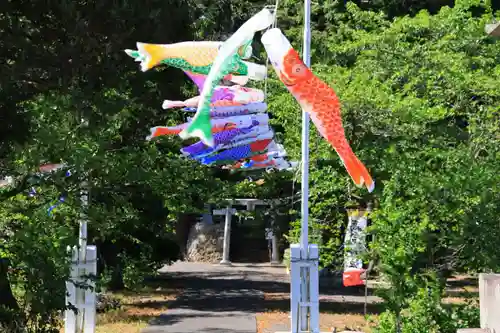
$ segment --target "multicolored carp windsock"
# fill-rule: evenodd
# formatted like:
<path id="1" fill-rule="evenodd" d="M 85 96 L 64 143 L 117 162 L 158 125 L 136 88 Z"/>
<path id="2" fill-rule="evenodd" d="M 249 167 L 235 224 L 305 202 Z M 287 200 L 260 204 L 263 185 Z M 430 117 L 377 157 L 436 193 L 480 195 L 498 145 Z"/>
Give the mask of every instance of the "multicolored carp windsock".
<path id="1" fill-rule="evenodd" d="M 271 168 L 276 169 L 280 171 L 282 170 L 291 169 L 292 165 L 284 159 L 280 157 L 276 157 L 278 158 L 271 158 L 271 159 L 267 161 L 260 162 L 250 161 L 253 162 L 249 164 L 241 167 L 243 169 L 267 169 Z"/>
<path id="2" fill-rule="evenodd" d="M 188 127 L 179 134 L 182 139 L 186 139 L 192 137 L 198 137 L 203 142 L 210 147 L 214 146 L 214 141 L 212 136 L 210 118 L 210 102 L 214 88 L 221 80 L 225 75 L 236 72 L 240 68 L 238 50 L 242 47 L 249 47 L 256 32 L 268 28 L 274 21 L 274 15 L 267 9 L 265 8 L 243 24 L 220 48 L 204 84 L 203 89 L 201 93 L 196 115 Z M 260 73 L 259 79 L 264 79 L 268 72 L 265 70 Z"/>
<path id="3" fill-rule="evenodd" d="M 249 88 L 238 85 L 232 86 L 216 86 L 213 91 L 210 106 L 212 108 L 220 106 L 226 107 L 229 106 L 238 106 L 251 103 L 262 102 L 264 101 L 264 92 L 259 89 Z M 165 100 L 162 105 L 163 109 L 167 109 L 179 107 L 197 107 L 200 100 L 200 96 L 196 96 L 183 101 L 177 101 Z M 186 73 L 197 86 L 200 92 L 202 91 L 204 83 L 206 79 L 206 75 L 197 74 L 186 72 Z"/>
<path id="4" fill-rule="evenodd" d="M 178 135 L 181 131 L 187 127 L 189 123 L 184 123 L 184 124 L 173 126 L 167 127 L 169 126 L 157 126 L 150 129 L 150 135 L 146 137 L 146 140 L 149 141 L 154 138 L 161 136 L 168 135 Z M 230 123 L 226 123 L 224 124 L 213 124 L 212 128 L 212 132 L 215 133 L 231 129 L 236 128 L 236 124 Z"/>
<path id="5" fill-rule="evenodd" d="M 272 158 L 272 154 L 268 153 L 263 153 L 265 154 L 260 154 L 253 156 L 248 159 L 247 160 L 238 162 L 228 167 L 230 169 L 248 168 L 253 166 L 256 163 L 264 163 L 270 161 Z"/>
<path id="6" fill-rule="evenodd" d="M 252 129 L 249 133 L 243 134 L 241 134 L 234 138 L 233 139 L 230 143 L 235 143 L 242 142 L 245 140 L 249 139 L 253 139 L 254 141 L 267 139 L 269 135 L 275 136 L 268 124 L 262 124 L 262 125 L 254 127 Z M 211 148 L 215 148 L 217 147 L 213 147 Z M 247 143 L 242 143 L 245 144 Z"/>
<path id="7" fill-rule="evenodd" d="M 272 140 L 270 139 L 253 142 L 254 143 L 249 144 L 240 146 L 223 151 L 215 155 L 202 158 L 200 162 L 207 165 L 215 163 L 220 163 L 227 164 L 228 161 L 233 161 L 242 159 L 265 152 L 269 144 Z"/>
<path id="8" fill-rule="evenodd" d="M 345 235 L 344 246 L 345 252 L 344 263 L 343 282 L 344 286 L 360 286 L 365 284 L 365 281 L 363 277 L 365 270 L 363 267 L 363 261 L 358 257 L 366 251 L 366 234 L 368 211 L 350 210 L 348 213 L 349 219 Z"/>
<path id="9" fill-rule="evenodd" d="M 200 151 L 195 154 L 190 155 L 190 157 L 199 160 L 215 153 L 222 150 L 226 150 L 234 148 L 245 145 L 248 145 L 254 142 L 264 140 L 273 139 L 274 133 L 270 130 L 268 126 L 259 126 L 255 127 L 247 134 L 243 134 L 239 135 L 229 142 L 219 144 L 213 147 L 210 147 L 204 150 Z M 255 129 L 256 130 L 263 133 L 256 135 L 252 133 Z"/>
<path id="10" fill-rule="evenodd" d="M 265 112 L 267 109 L 267 103 L 250 103 L 252 104 L 247 104 L 239 106 L 220 106 L 212 107 L 210 113 L 210 118 L 220 118 L 233 116 L 246 115 L 256 113 Z M 196 112 L 197 108 L 184 108 L 183 111 L 188 112 Z"/>
<path id="11" fill-rule="evenodd" d="M 200 41 L 194 41 L 171 44 L 159 44 L 137 43 L 137 50 L 125 50 L 126 53 L 136 61 L 141 63 L 141 70 L 146 71 L 160 64 L 165 64 L 186 71 L 198 74 L 208 75 L 212 65 L 216 58 L 223 43 L 222 42 Z M 240 45 L 234 58 L 234 65 L 228 73 L 222 77 L 226 79 L 242 85 L 247 84 L 248 78 L 259 79 L 265 70 L 265 66 L 255 64 L 241 60 L 250 58 L 252 54 L 252 50 L 250 44 Z"/>
<path id="12" fill-rule="evenodd" d="M 217 133 L 214 136 L 214 140 L 216 145 L 220 145 L 228 142 L 232 140 L 237 136 L 242 134 L 246 134 L 250 132 L 252 128 L 259 125 L 259 124 L 256 120 L 252 125 L 246 128 L 237 128 Z M 181 151 L 184 155 L 195 155 L 198 153 L 202 152 L 210 147 L 207 146 L 201 141 L 186 147 L 182 148 Z"/>
<path id="13" fill-rule="evenodd" d="M 271 152 L 264 154 L 256 155 L 244 160 L 245 161 L 240 161 L 232 165 L 228 165 L 222 168 L 233 170 L 244 169 L 248 170 L 269 169 L 276 169 L 280 171 L 285 170 L 292 170 L 298 167 L 299 162 L 292 161 L 288 162 L 282 157 Z"/>
<path id="14" fill-rule="evenodd" d="M 266 153 L 261 154 L 250 157 L 249 160 L 255 162 L 264 162 L 269 161 L 274 158 L 277 157 L 283 157 L 287 155 L 283 145 L 278 144 L 273 140 L 268 144 Z"/>
<path id="15" fill-rule="evenodd" d="M 246 128 L 252 125 L 256 121 L 261 125 L 267 125 L 270 117 L 266 114 L 253 114 L 251 115 L 247 115 L 223 118 L 213 119 L 211 121 L 211 132 L 216 133 L 235 128 Z M 151 134 L 145 140 L 150 140 L 153 138 L 164 135 L 174 135 L 179 134 L 183 130 L 189 126 L 190 122 L 188 122 L 183 124 L 175 126 L 168 127 L 164 127 L 160 126 L 151 128 Z"/>
<path id="16" fill-rule="evenodd" d="M 375 184 L 367 169 L 353 152 L 346 138 L 342 124 L 339 100 L 333 89 L 313 74 L 309 68 L 304 64 L 299 55 L 279 29 L 273 28 L 264 33 L 262 37 L 262 42 L 278 76 L 298 102 L 304 111 L 308 113 L 321 134 L 335 149 L 342 161 L 347 171 L 357 186 L 365 185 L 369 192 L 373 191 Z"/>
<path id="17" fill-rule="evenodd" d="M 259 125 L 267 125 L 269 122 L 269 115 L 265 113 L 258 113 L 256 114 L 245 115 L 220 118 L 211 119 L 211 124 L 235 123 L 237 128 L 245 128 L 251 126 L 256 120 Z M 195 118 L 187 117 L 189 123 Z"/>

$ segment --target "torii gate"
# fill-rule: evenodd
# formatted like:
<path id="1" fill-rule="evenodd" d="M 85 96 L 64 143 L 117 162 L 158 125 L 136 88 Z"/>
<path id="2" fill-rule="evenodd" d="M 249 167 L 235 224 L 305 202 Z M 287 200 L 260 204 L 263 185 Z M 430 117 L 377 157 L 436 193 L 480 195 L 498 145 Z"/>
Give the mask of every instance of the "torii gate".
<path id="1" fill-rule="evenodd" d="M 257 199 L 227 199 L 228 204 L 226 208 L 213 210 L 212 214 L 218 216 L 225 216 L 224 238 L 223 247 L 223 257 L 220 263 L 222 265 L 231 265 L 231 262 L 229 258 L 230 246 L 231 224 L 232 216 L 236 213 L 236 209 L 232 208 L 232 205 L 241 205 L 246 206 L 246 211 L 254 211 L 256 206 L 273 206 L 274 201 L 265 201 Z M 278 243 L 276 234 L 271 230 L 270 232 L 266 232 L 266 238 L 271 240 L 271 265 L 280 265 L 278 250 Z"/>

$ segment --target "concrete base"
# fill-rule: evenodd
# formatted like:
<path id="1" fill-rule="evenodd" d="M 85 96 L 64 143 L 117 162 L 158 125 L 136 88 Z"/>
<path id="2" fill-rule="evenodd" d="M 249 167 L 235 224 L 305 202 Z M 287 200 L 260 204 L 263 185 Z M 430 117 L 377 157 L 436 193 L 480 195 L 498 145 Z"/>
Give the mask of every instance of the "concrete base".
<path id="1" fill-rule="evenodd" d="M 232 265 L 231 261 L 227 260 L 223 260 L 218 264 L 223 265 L 229 266 Z"/>
<path id="2" fill-rule="evenodd" d="M 278 261 L 272 261 L 269 263 L 273 266 L 283 266 L 282 262 Z"/>

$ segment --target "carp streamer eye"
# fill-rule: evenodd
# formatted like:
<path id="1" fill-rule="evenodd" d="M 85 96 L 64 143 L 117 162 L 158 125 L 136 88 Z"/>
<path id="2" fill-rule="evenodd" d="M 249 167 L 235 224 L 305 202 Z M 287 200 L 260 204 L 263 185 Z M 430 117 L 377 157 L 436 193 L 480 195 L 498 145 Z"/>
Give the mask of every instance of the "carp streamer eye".
<path id="1" fill-rule="evenodd" d="M 300 64 L 295 64 L 292 68 L 292 72 L 296 74 L 302 74 L 304 71 L 304 65 Z"/>

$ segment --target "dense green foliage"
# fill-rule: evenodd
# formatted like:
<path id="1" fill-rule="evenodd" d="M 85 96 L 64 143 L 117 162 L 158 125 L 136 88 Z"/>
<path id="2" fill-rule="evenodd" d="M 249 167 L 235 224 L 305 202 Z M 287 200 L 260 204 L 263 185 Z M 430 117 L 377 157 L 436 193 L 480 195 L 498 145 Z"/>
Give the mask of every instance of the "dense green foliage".
<path id="1" fill-rule="evenodd" d="M 10 0 L 0 3 L 1 58 L 0 105 L 0 176 L 13 175 L 17 180 L 14 187 L 0 189 L 0 327 L 25 326 L 33 332 L 50 332 L 63 305 L 64 284 L 68 273 L 66 247 L 77 242 L 78 219 L 85 212 L 89 220 L 89 243 L 98 244 L 102 286 L 117 288 L 137 286 L 144 275 L 178 256 L 178 250 L 173 237 L 176 214 L 199 211 L 205 202 L 235 196 L 282 198 L 282 204 L 261 218 L 271 218 L 284 233 L 290 221 L 298 219 L 298 175 L 289 173 L 257 174 L 266 180 L 262 187 L 239 176 L 207 168 L 177 157 L 182 142 L 175 136 L 148 143 L 143 140 L 152 125 L 181 123 L 182 115 L 160 111 L 161 99 L 178 98 L 193 92 L 180 71 L 168 68 L 142 73 L 121 50 L 134 47 L 136 41 L 163 43 L 194 39 L 225 39 L 246 19 L 268 2 L 260 1 L 147 1 L 147 10 L 143 2 L 62 1 L 58 2 Z M 453 8 L 445 7 L 450 1 L 405 1 L 381 0 L 368 3 L 325 0 L 313 2 L 313 70 L 335 88 L 342 102 L 344 125 L 354 151 L 369 168 L 377 182 L 373 195 L 354 187 L 334 151 L 312 129 L 311 138 L 311 202 L 312 236 L 321 243 L 321 265 L 338 264 L 347 208 L 375 203 L 372 231 L 375 236 L 368 259 L 378 258 L 381 275 L 392 285 L 384 297 L 389 308 L 380 325 L 380 332 L 394 332 L 397 325 L 405 332 L 454 332 L 457 327 L 473 326 L 476 316 L 467 309 L 441 308 L 442 283 L 447 271 L 496 270 L 500 264 L 495 242 L 499 237 L 498 224 L 500 193 L 500 106 L 500 44 L 484 34 L 483 25 L 491 19 L 491 9 L 478 0 L 456 0 Z M 273 74 L 268 83 L 270 109 L 278 136 L 292 157 L 300 158 L 300 108 Z M 278 23 L 299 51 L 302 36 L 302 1 L 281 1 Z M 64 169 L 40 179 L 34 171 L 43 162 L 66 163 L 73 173 L 67 178 Z M 79 198 L 84 181 L 90 191 L 90 205 L 84 212 Z M 46 210 L 64 192 L 67 200 L 49 217 Z M 291 223 L 290 240 L 298 238 L 298 223 Z M 262 62 L 266 59 L 259 42 L 253 43 Z M 34 198 L 27 194 L 32 186 L 38 191 Z"/>
<path id="2" fill-rule="evenodd" d="M 163 94 L 178 95 L 184 82 L 183 74 L 171 69 L 140 75 L 123 50 L 146 36 L 163 43 L 191 37 L 192 6 L 184 1 L 150 2 L 156 12 L 144 12 L 142 3 L 59 2 L 31 1 L 3 1 L 0 20 L 2 55 L 2 73 L 0 105 L 2 114 L 0 172 L 1 176 L 12 175 L 18 180 L 15 188 L 1 190 L 0 255 L 2 262 L 0 280 L 2 308 L 0 322 L 10 323 L 12 311 L 20 315 L 19 321 L 41 333 L 46 324 L 57 318 L 55 310 L 64 307 L 64 283 L 68 272 L 66 246 L 77 243 L 78 221 L 82 209 L 79 198 L 82 182 L 86 181 L 90 189 L 89 222 L 89 243 L 98 245 L 101 270 L 109 279 L 108 287 L 118 287 L 134 284 L 137 279 L 136 267 L 151 273 L 161 264 L 177 258 L 178 252 L 172 236 L 172 224 L 178 212 L 190 211 L 202 206 L 211 192 L 205 189 L 217 186 L 209 168 L 193 170 L 194 164 L 178 158 L 176 153 L 181 145 L 177 139 L 165 140 L 159 145 L 146 143 L 144 139 L 148 126 L 168 120 L 155 110 Z M 36 168 L 44 162 L 55 163 L 63 162 L 71 167 L 72 177 L 65 177 L 61 171 L 35 183 L 32 176 Z M 58 207 L 53 217 L 47 217 L 47 208 L 56 201 L 60 192 L 65 192 L 66 202 Z M 33 185 L 39 194 L 33 199 L 28 197 L 28 191 Z M 17 300 L 12 301 L 10 285 Z M 49 233 L 34 232 L 37 228 Z M 54 274 L 39 276 L 46 271 Z M 172 7 L 178 13 L 172 17 Z"/>
<path id="3" fill-rule="evenodd" d="M 495 270 L 499 268 L 500 260 L 495 250 L 498 219 L 500 138 L 499 111 L 500 90 L 498 86 L 500 45 L 484 34 L 484 24 L 492 18 L 484 7 L 485 15 L 478 15 L 480 1 L 460 1 L 452 9 L 444 7 L 434 16 L 423 10 L 414 17 L 404 17 L 389 21 L 382 15 L 361 11 L 353 4 L 348 5 L 346 12 L 334 18 L 338 33 L 324 32 L 324 39 L 317 39 L 316 43 L 322 42 L 328 56 L 312 69 L 336 88 L 344 107 L 344 124 L 355 151 L 371 170 L 377 182 L 376 193 L 369 197 L 364 190 L 354 189 L 340 162 L 326 143 L 313 137 L 313 159 L 311 192 L 312 216 L 319 222 L 328 221 L 322 227 L 338 233 L 345 222 L 344 207 L 364 205 L 371 201 L 377 204 L 372 230 L 377 240 L 371 244 L 371 259 L 378 257 L 382 274 L 391 284 L 390 292 L 383 294 L 391 312 L 396 315 L 416 306 L 421 298 L 417 292 L 433 279 L 425 271 L 434 271 L 444 278 L 449 270 L 462 271 Z M 299 111 L 292 97 L 285 93 L 273 97 L 272 107 L 278 120 L 286 129 L 285 146 L 299 154 L 300 120 L 289 115 Z M 323 245 L 323 260 L 336 251 L 340 240 L 326 239 Z M 424 331 L 455 332 L 456 327 L 437 326 Z M 402 332 L 416 332 L 419 325 L 409 321 Z M 433 284 L 438 295 L 442 292 L 443 284 Z M 281 90 L 277 81 L 272 92 Z"/>

